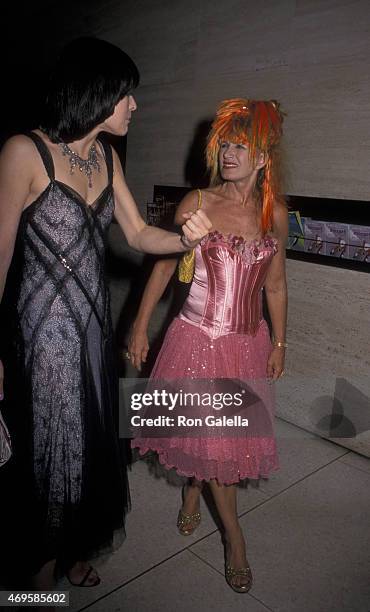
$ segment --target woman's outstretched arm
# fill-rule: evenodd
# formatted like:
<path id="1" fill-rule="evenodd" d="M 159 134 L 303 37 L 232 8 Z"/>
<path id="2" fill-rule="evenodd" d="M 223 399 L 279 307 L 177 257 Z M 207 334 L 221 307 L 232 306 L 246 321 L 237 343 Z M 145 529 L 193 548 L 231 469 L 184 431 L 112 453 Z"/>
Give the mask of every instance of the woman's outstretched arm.
<path id="1" fill-rule="evenodd" d="M 200 209 L 194 213 L 184 213 L 184 225 L 182 225 L 183 239 L 179 234 L 147 225 L 141 216 L 125 180 L 117 154 L 113 151 L 114 165 L 114 175 L 113 184 L 116 204 L 115 211 L 116 218 L 127 239 L 130 246 L 139 251 L 156 254 L 182 253 L 194 247 L 211 229 L 211 224 L 204 212 Z"/>

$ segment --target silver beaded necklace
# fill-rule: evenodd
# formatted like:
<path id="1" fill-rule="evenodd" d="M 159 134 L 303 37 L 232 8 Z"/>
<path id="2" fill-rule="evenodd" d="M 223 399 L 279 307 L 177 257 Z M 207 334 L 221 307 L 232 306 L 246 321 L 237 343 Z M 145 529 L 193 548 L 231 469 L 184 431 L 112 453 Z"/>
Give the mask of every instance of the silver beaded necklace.
<path id="1" fill-rule="evenodd" d="M 60 141 L 59 146 L 61 147 L 63 156 L 67 156 L 69 158 L 70 170 L 70 174 L 73 174 L 76 167 L 78 167 L 81 172 L 84 172 L 88 179 L 88 184 L 89 188 L 92 188 L 92 173 L 94 169 L 100 172 L 100 164 L 99 164 L 97 152 L 95 144 L 92 144 L 89 150 L 88 158 L 86 159 L 81 158 L 78 154 L 71 149 L 66 143 Z"/>

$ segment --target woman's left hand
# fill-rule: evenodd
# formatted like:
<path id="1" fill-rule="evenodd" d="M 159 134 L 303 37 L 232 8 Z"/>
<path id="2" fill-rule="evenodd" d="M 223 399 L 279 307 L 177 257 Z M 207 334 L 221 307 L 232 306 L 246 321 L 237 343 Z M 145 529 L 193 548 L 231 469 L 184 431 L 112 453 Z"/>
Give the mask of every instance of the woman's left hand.
<path id="1" fill-rule="evenodd" d="M 189 249 L 194 248 L 200 241 L 203 237 L 209 233 L 212 227 L 212 224 L 206 214 L 201 210 L 199 209 L 194 212 L 186 212 L 182 214 L 187 220 L 182 227 L 182 229 L 184 236 L 182 239 L 184 245 L 189 247 Z"/>
<path id="2" fill-rule="evenodd" d="M 267 367 L 267 377 L 275 381 L 279 378 L 283 376 L 284 372 L 285 354 L 285 349 L 280 347 L 273 347 L 268 360 Z"/>

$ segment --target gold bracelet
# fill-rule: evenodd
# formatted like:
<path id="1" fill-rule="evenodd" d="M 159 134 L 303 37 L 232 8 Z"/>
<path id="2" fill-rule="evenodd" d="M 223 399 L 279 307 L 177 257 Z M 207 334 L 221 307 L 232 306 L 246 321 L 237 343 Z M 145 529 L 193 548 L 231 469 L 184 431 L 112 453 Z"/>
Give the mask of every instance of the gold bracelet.
<path id="1" fill-rule="evenodd" d="M 288 346 L 288 344 L 286 342 L 276 341 L 273 343 L 275 347 L 280 348 L 287 348 Z"/>

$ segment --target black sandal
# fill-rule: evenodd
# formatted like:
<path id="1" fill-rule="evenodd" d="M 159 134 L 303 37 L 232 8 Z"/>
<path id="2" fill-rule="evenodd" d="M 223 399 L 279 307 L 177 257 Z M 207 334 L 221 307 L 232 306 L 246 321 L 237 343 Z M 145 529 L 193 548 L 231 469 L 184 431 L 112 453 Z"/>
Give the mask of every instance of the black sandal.
<path id="1" fill-rule="evenodd" d="M 88 569 L 82 579 L 79 583 L 72 582 L 70 578 L 68 572 L 66 575 L 68 580 L 72 586 L 89 588 L 90 587 L 94 587 L 99 585 L 101 581 L 100 577 L 97 575 L 95 582 L 94 582 L 90 584 L 86 584 L 87 581 L 89 577 L 94 569 L 93 566 L 90 565 Z"/>

